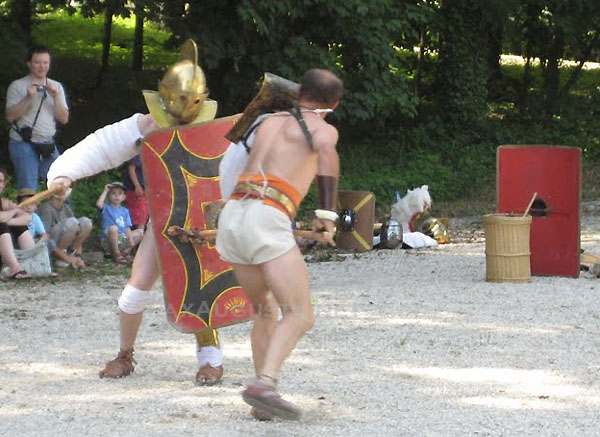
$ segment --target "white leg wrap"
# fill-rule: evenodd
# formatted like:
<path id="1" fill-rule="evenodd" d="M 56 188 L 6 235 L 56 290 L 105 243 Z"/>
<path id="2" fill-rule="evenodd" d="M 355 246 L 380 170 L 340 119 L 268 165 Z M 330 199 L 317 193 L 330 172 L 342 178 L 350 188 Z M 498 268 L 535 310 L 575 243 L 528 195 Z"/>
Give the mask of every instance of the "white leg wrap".
<path id="1" fill-rule="evenodd" d="M 149 291 L 140 290 L 128 284 L 124 288 L 120 297 L 118 301 L 118 305 L 119 309 L 125 313 L 130 314 L 134 314 L 142 312 L 146 307 L 147 302 L 150 296 Z"/>
<path id="2" fill-rule="evenodd" d="M 223 364 L 223 357 L 222 350 L 214 346 L 204 346 L 199 350 L 197 350 L 197 360 L 200 367 L 208 363 L 213 367 L 217 367 Z"/>

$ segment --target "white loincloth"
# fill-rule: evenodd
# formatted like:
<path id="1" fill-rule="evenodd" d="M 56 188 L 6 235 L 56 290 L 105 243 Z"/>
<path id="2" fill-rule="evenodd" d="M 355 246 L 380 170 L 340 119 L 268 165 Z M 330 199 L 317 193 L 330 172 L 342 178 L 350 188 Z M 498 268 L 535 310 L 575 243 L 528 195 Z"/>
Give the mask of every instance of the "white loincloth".
<path id="1" fill-rule="evenodd" d="M 137 142 L 142 136 L 138 126 L 138 118 L 143 114 L 137 113 L 130 117 L 99 129 L 75 145 L 68 149 L 54 161 L 47 174 L 48 186 L 58 177 L 67 177 L 74 181 L 117 167 L 140 152 Z"/>

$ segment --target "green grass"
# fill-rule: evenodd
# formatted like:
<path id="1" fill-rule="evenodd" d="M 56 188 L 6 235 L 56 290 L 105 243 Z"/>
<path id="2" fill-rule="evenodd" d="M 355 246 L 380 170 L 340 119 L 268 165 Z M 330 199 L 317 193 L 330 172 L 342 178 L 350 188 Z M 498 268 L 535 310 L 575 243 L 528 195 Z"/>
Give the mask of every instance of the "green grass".
<path id="1" fill-rule="evenodd" d="M 587 61 L 571 91 L 575 93 L 580 93 L 587 94 L 596 88 L 600 82 L 600 64 Z M 525 62 L 521 56 L 504 55 L 501 59 L 503 73 L 505 77 L 516 82 L 521 82 L 523 74 Z M 575 61 L 564 60 L 560 69 L 560 80 L 562 85 L 564 85 L 575 68 L 577 64 Z M 539 88 L 542 84 L 543 77 L 539 61 L 533 61 L 531 70 L 532 84 L 533 89 Z"/>
<path id="2" fill-rule="evenodd" d="M 34 38 L 38 41 L 49 41 L 55 56 L 62 58 L 72 57 L 74 53 L 78 59 L 99 63 L 101 58 L 103 29 L 104 20 L 102 16 L 98 16 L 91 18 L 85 18 L 79 14 L 69 15 L 65 11 L 50 13 L 41 18 L 34 29 Z M 179 54 L 175 51 L 165 50 L 164 46 L 168 39 L 170 34 L 154 23 L 146 22 L 144 26 L 144 56 L 143 60 L 144 68 L 148 70 L 161 70 L 176 61 Z M 109 64 L 115 66 L 130 66 L 132 60 L 133 34 L 136 20 L 132 17 L 128 18 L 114 17 L 112 27 L 112 43 L 109 55 Z"/>

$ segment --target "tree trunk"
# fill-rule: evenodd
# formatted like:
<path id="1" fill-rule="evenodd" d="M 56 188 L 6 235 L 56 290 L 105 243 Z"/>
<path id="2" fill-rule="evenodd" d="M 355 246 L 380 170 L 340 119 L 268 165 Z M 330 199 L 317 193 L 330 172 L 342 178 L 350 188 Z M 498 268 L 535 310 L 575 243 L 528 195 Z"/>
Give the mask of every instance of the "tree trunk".
<path id="1" fill-rule="evenodd" d="M 528 105 L 528 90 L 530 86 L 531 80 L 531 57 L 527 55 L 526 60 L 524 67 L 524 72 L 522 80 L 521 88 L 519 94 L 519 111 L 522 117 L 524 117 L 526 113 Z"/>
<path id="2" fill-rule="evenodd" d="M 544 78 L 545 110 L 544 110 L 546 118 L 549 118 L 558 113 L 559 111 L 560 69 L 559 71 L 560 61 L 563 55 L 564 47 L 564 39 L 562 30 L 558 29 L 551 42 L 547 61 L 543 76 Z"/>
<path id="3" fill-rule="evenodd" d="M 104 17 L 103 36 L 102 45 L 101 66 L 100 71 L 102 74 L 108 72 L 109 60 L 109 55 L 111 43 L 112 25 L 113 10 L 111 6 L 107 5 L 105 9 Z"/>
<path id="4" fill-rule="evenodd" d="M 163 21 L 173 34 L 174 42 L 179 41 L 183 36 L 183 24 L 182 20 L 186 13 L 186 0 L 165 0 L 163 7 L 164 14 Z M 191 2 L 189 6 L 190 8 L 194 8 L 195 2 Z"/>
<path id="5" fill-rule="evenodd" d="M 31 39 L 32 17 L 32 7 L 31 0 L 11 0 L 8 5 L 10 19 L 23 33 L 28 46 Z"/>
<path id="6" fill-rule="evenodd" d="M 568 78 L 561 90 L 559 94 L 559 100 L 561 101 L 569 94 L 570 88 L 574 85 L 582 70 L 586 61 L 591 54 L 591 46 L 586 52 L 583 57 L 583 59 L 579 61 L 577 66 L 571 73 Z"/>
<path id="7" fill-rule="evenodd" d="M 502 23 L 494 23 L 487 29 L 487 38 L 488 48 L 486 56 L 487 74 L 487 85 L 488 93 L 492 96 L 498 93 L 497 89 L 494 85 L 501 79 L 502 73 L 500 61 L 502 52 L 503 32 L 503 28 Z"/>
<path id="8" fill-rule="evenodd" d="M 439 99 L 439 115 L 448 127 L 456 134 L 477 131 L 485 117 L 487 107 L 486 66 L 487 42 L 481 35 L 485 34 L 484 11 L 485 5 L 481 2 L 475 2 L 468 0 L 452 0 L 442 2 L 440 10 L 441 20 L 439 58 L 436 82 Z"/>
<path id="9" fill-rule="evenodd" d="M 422 25 L 420 31 L 419 50 L 417 56 L 416 68 L 415 72 L 414 81 L 414 93 L 415 97 L 419 97 L 419 91 L 422 73 L 424 65 L 424 61 L 425 53 L 424 55 L 426 40 L 426 25 Z"/>
<path id="10" fill-rule="evenodd" d="M 132 71 L 142 71 L 143 63 L 143 36 L 144 14 L 145 0 L 135 0 L 135 25 L 134 38 L 132 62 Z"/>

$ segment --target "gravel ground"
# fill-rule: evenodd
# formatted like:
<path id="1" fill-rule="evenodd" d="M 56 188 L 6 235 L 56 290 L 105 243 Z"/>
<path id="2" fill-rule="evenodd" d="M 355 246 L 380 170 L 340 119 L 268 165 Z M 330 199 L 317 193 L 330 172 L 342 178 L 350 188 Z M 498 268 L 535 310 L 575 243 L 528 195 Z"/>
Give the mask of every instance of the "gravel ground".
<path id="1" fill-rule="evenodd" d="M 225 377 L 221 386 L 206 388 L 192 385 L 196 368 L 193 337 L 176 332 L 166 321 L 159 285 L 154 291 L 136 346 L 137 370 L 129 377 L 119 380 L 100 380 L 97 371 L 117 353 L 118 341 L 116 302 L 127 274 L 127 267 L 90 266 L 82 275 L 63 274 L 61 279 L 0 283 L 0 435 L 91 435 L 95 436 L 196 434 L 225 436 L 344 435 L 462 436 L 467 435 L 514 436 L 600 436 L 599 280 L 584 271 L 579 279 L 535 276 L 530 284 L 485 283 L 485 254 L 480 218 L 451 221 L 456 243 L 432 249 L 380 251 L 346 257 L 340 262 L 309 263 L 317 322 L 286 362 L 280 385 L 282 395 L 304 409 L 300 422 L 254 422 L 239 393 L 252 374 L 248 322 L 221 329 L 225 358 Z M 600 254 L 600 216 L 593 214 L 582 218 L 582 248 Z"/>

